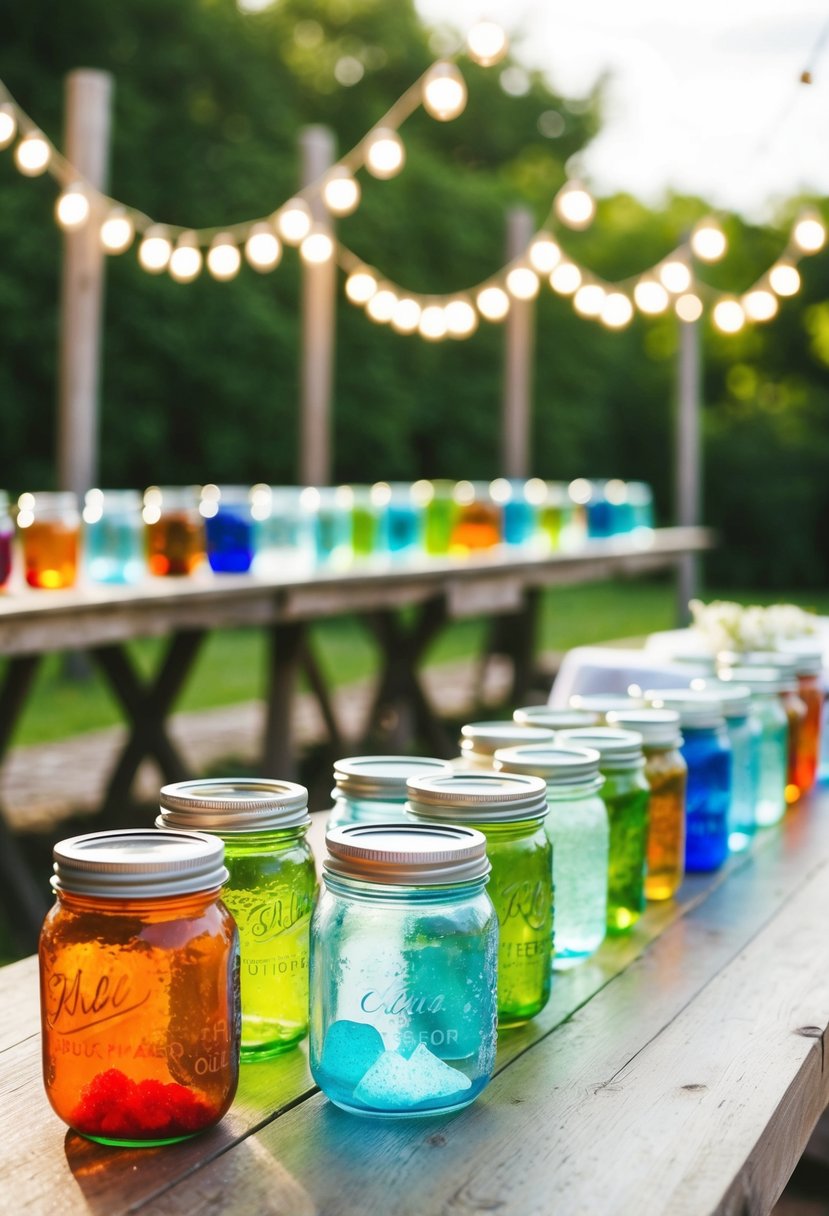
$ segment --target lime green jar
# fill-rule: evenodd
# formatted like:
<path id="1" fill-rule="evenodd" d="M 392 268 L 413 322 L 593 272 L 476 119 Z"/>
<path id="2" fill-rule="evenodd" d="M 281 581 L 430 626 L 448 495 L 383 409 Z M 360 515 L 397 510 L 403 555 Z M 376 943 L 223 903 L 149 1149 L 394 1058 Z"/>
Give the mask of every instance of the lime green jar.
<path id="1" fill-rule="evenodd" d="M 229 877 L 221 896 L 237 922 L 240 939 L 242 1023 L 241 1061 L 263 1060 L 291 1048 L 308 1034 L 310 921 L 317 889 L 314 859 L 306 838 L 309 823 L 307 790 L 302 785 L 278 780 L 232 778 L 188 781 L 164 786 L 160 796 L 161 813 L 156 822 L 157 827 L 210 833 L 223 839 Z"/>
<path id="2" fill-rule="evenodd" d="M 552 848 L 543 824 L 547 814 L 546 784 L 538 777 L 513 774 L 464 771 L 445 775 L 410 779 L 408 783 L 408 813 L 413 821 L 423 824 L 453 824 L 476 829 L 485 835 L 487 854 L 492 867 L 488 892 L 497 912 L 499 928 L 498 969 L 498 1021 L 501 1029 L 522 1024 L 540 1012 L 550 999 L 553 933 Z"/>

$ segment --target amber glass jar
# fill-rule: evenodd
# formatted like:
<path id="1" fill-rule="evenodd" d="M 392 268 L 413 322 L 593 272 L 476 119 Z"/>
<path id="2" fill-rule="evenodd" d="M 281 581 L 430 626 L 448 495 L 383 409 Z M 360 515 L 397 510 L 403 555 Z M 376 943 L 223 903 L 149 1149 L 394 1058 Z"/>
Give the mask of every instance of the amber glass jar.
<path id="1" fill-rule="evenodd" d="M 23 493 L 18 500 L 17 524 L 21 540 L 25 578 L 28 585 L 34 588 L 52 590 L 74 586 L 78 574 L 81 519 L 75 494 L 68 492 Z"/>
<path id="2" fill-rule="evenodd" d="M 823 666 L 822 653 L 816 649 L 806 649 L 808 643 L 801 648 L 792 643 L 786 647 L 785 653 L 794 660 L 798 687 L 798 695 L 805 708 L 805 716 L 800 724 L 795 755 L 793 774 L 789 778 L 802 794 L 812 789 L 816 782 L 820 752 L 820 739 L 824 697 L 821 682 Z"/>
<path id="3" fill-rule="evenodd" d="M 230 1106 L 238 1081 L 240 1028 L 238 937 L 234 920 L 218 897 L 227 876 L 220 839 L 195 833 L 135 830 L 92 833 L 56 845 L 53 884 L 57 899 L 44 924 L 39 946 L 44 1084 L 51 1105 L 61 1119 L 90 1140 L 127 1147 L 155 1146 L 185 1139 L 218 1122 Z"/>
<path id="4" fill-rule="evenodd" d="M 205 521 L 199 509 L 199 487 L 188 487 L 151 487 L 145 492 L 143 513 L 146 530 L 147 562 L 151 573 L 158 576 L 187 576 L 204 564 L 206 557 Z"/>

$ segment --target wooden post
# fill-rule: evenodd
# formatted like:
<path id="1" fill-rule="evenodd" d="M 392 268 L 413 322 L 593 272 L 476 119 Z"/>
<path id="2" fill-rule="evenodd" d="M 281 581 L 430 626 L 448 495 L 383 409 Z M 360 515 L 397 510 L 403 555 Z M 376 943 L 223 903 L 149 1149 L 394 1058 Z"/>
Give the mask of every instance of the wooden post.
<path id="1" fill-rule="evenodd" d="M 505 323 L 505 357 L 502 404 L 502 444 L 501 459 L 503 475 L 509 478 L 526 478 L 529 473 L 529 450 L 531 418 L 534 344 L 535 302 L 511 299 L 510 310 Z M 527 247 L 534 231 L 533 215 L 526 207 L 516 206 L 507 212 L 507 260 L 521 255 Z"/>
<path id="2" fill-rule="evenodd" d="M 679 344 L 677 360 L 677 405 L 675 447 L 675 491 L 676 523 L 682 526 L 692 526 L 700 523 L 701 485 L 701 368 L 702 360 L 700 330 L 700 321 L 687 322 L 679 321 Z M 677 616 L 680 624 L 687 624 L 690 618 L 687 602 L 697 594 L 699 559 L 694 553 L 680 557 L 677 569 Z"/>
<path id="3" fill-rule="evenodd" d="M 89 222 L 76 232 L 65 232 L 60 313 L 58 421 L 58 486 L 82 496 L 98 480 L 98 420 L 104 268 L 104 256 L 99 239 L 100 216 L 94 206 Z M 81 68 L 68 74 L 65 84 L 65 155 L 94 187 L 105 191 L 108 174 L 111 104 L 113 82 L 110 73 Z"/>
<path id="4" fill-rule="evenodd" d="M 318 265 L 302 264 L 302 345 L 300 377 L 299 480 L 302 485 L 327 485 L 331 478 L 331 407 L 335 337 L 336 259 Z M 335 160 L 335 142 L 333 132 L 325 126 L 308 126 L 300 132 L 301 174 L 303 187 L 319 179 Z M 315 225 L 326 230 L 333 236 L 331 218 L 320 197 L 309 200 Z"/>

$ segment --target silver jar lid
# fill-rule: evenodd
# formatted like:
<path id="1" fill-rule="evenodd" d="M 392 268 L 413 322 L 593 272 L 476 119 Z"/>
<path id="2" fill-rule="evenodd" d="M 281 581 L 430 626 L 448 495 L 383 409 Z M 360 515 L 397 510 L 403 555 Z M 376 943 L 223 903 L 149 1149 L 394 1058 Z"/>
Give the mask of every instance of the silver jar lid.
<path id="1" fill-rule="evenodd" d="M 602 716 L 611 711 L 622 711 L 643 706 L 642 700 L 622 693 L 595 693 L 593 694 L 575 694 L 570 697 L 569 704 L 572 709 L 578 709 L 596 713 Z"/>
<path id="2" fill-rule="evenodd" d="M 718 669 L 731 669 L 737 667 L 756 667 L 778 669 L 784 676 L 794 677 L 796 670 L 796 661 L 793 655 L 775 651 L 721 652 L 718 656 Z"/>
<path id="3" fill-rule="evenodd" d="M 391 755 L 345 757 L 335 762 L 334 769 L 335 786 L 334 797 L 338 793 L 360 800 L 405 801 L 407 780 L 411 777 L 452 772 L 451 762 L 434 758 Z"/>
<path id="4" fill-rule="evenodd" d="M 753 694 L 762 694 L 773 695 L 797 690 L 796 680 L 784 670 L 778 667 L 738 666 L 720 670 L 720 679 L 724 681 L 747 686 Z"/>
<path id="5" fill-rule="evenodd" d="M 639 733 L 642 737 L 644 748 L 674 748 L 680 746 L 683 740 L 680 731 L 680 716 L 676 709 L 647 707 L 628 711 L 612 711 L 608 713 L 607 721 L 609 726 Z"/>
<path id="6" fill-rule="evenodd" d="M 820 676 L 823 671 L 823 651 L 817 641 L 790 639 L 784 639 L 779 643 L 780 651 L 794 662 L 797 676 Z"/>
<path id="7" fill-rule="evenodd" d="M 600 754 L 596 749 L 541 744 L 499 750 L 495 755 L 495 767 L 498 772 L 532 775 L 542 779 L 549 785 L 580 785 L 593 783 L 599 775 Z"/>
<path id="8" fill-rule="evenodd" d="M 557 743 L 593 749 L 600 753 L 600 770 L 615 771 L 622 771 L 638 767 L 643 762 L 642 735 L 637 732 L 604 727 L 593 727 L 560 732 L 557 738 Z"/>
<path id="9" fill-rule="evenodd" d="M 497 720 L 468 723 L 461 728 L 461 753 L 475 752 L 480 755 L 492 755 L 501 748 L 537 742 L 553 742 L 553 731 L 542 726 L 524 725 L 512 720 Z"/>
<path id="10" fill-rule="evenodd" d="M 511 773 L 475 771 L 455 771 L 448 775 L 413 779 L 408 782 L 407 812 L 417 817 L 475 823 L 503 823 L 542 819 L 547 813 L 546 785 L 539 777 Z"/>
<path id="11" fill-rule="evenodd" d="M 387 825 L 352 824 L 332 829 L 325 835 L 329 854 L 323 863 L 323 872 L 381 885 L 416 886 L 448 885 L 482 879 L 488 875 L 491 867 L 486 854 L 486 839 L 481 832 L 458 825 L 391 824 Z"/>
<path id="12" fill-rule="evenodd" d="M 590 711 L 571 708 L 555 708 L 547 706 L 517 708 L 513 715 L 514 721 L 523 726 L 541 727 L 555 731 L 559 730 L 572 729 L 597 725 L 600 719 L 598 713 Z"/>
<path id="13" fill-rule="evenodd" d="M 722 702 L 714 694 L 690 688 L 683 689 L 662 689 L 646 690 L 645 695 L 647 702 L 655 708 L 670 708 L 679 714 L 681 726 L 685 729 L 716 729 L 724 725 L 724 712 Z"/>
<path id="14" fill-rule="evenodd" d="M 746 685 L 713 678 L 693 680 L 693 690 L 701 692 L 707 697 L 714 697 L 720 701 L 725 719 L 728 720 L 745 717 L 749 714 L 751 706 L 751 689 Z"/>
<path id="15" fill-rule="evenodd" d="M 192 832 L 133 829 L 121 831 L 104 831 L 77 836 L 60 842 L 53 848 L 54 870 L 51 885 L 55 890 L 101 898 L 120 900 L 155 898 L 198 893 L 220 888 L 227 880 L 228 872 L 224 864 L 224 843 L 213 836 Z"/>
<path id="16" fill-rule="evenodd" d="M 161 814 L 157 821 L 157 826 L 231 834 L 278 830 L 299 827 L 311 822 L 307 811 L 308 791 L 304 786 L 292 782 L 260 778 L 216 778 L 192 780 L 165 785 L 160 792 Z"/>

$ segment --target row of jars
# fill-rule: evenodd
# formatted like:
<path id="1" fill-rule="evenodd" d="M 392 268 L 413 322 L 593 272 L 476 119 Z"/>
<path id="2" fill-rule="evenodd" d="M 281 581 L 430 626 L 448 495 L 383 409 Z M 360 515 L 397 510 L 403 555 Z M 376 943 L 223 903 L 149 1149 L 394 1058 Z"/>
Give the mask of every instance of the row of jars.
<path id="1" fill-rule="evenodd" d="M 341 568 L 364 559 L 390 560 L 421 555 L 461 555 L 503 544 L 550 552 L 577 549 L 589 537 L 604 537 L 653 528 L 652 493 L 644 483 L 573 481 L 569 486 L 532 479 L 524 482 L 499 479 L 490 483 L 436 481 L 332 487 L 151 487 L 145 492 L 89 490 L 82 511 L 74 493 L 22 494 L 16 512 L 25 581 L 36 589 L 74 586 L 82 566 L 92 582 L 133 584 L 148 575 L 186 576 L 205 566 L 220 574 L 253 572 L 269 575 L 321 565 Z M 14 529 L 7 496 L 0 493 L 0 588 L 7 585 L 12 569 Z"/>

